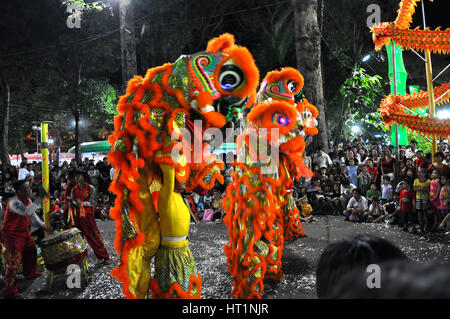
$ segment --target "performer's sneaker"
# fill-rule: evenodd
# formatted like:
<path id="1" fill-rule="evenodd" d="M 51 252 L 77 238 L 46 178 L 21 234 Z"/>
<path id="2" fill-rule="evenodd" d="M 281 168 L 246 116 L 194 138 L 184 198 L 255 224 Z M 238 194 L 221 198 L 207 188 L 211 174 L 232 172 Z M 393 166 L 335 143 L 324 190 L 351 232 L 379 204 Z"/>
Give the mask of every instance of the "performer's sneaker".
<path id="1" fill-rule="evenodd" d="M 31 276 L 27 277 L 25 277 L 25 280 L 31 280 L 41 276 L 43 274 L 39 272 L 37 272 Z"/>

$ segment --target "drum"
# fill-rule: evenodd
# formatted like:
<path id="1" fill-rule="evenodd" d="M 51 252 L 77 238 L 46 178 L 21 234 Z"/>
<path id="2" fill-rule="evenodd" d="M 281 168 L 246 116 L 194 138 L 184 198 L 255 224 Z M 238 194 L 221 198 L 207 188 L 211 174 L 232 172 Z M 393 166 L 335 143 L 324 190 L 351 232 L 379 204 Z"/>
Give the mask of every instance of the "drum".
<path id="1" fill-rule="evenodd" d="M 39 245 L 42 251 L 42 256 L 44 260 L 46 268 L 51 271 L 55 271 L 61 269 L 65 269 L 68 265 L 77 263 L 85 257 L 87 256 L 87 247 L 79 229 L 75 228 L 71 228 L 51 235 L 42 239 Z"/>

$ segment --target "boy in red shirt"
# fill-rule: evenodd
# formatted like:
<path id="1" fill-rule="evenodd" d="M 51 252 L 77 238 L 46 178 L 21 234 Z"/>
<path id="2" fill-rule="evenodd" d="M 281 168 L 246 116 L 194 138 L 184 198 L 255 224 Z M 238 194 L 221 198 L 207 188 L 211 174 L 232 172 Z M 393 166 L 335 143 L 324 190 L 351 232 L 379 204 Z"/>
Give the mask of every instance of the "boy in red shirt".
<path id="1" fill-rule="evenodd" d="M 377 168 L 373 166 L 373 162 L 372 159 L 368 158 L 366 161 L 367 168 L 367 172 L 372 176 L 372 183 L 376 183 L 378 172 Z"/>
<path id="2" fill-rule="evenodd" d="M 416 170 L 418 170 L 422 167 L 425 167 L 425 169 L 428 165 L 427 160 L 424 156 L 424 154 L 422 150 L 418 150 L 416 154 L 417 154 L 417 158 L 416 158 L 414 163 L 415 165 Z"/>
<path id="3" fill-rule="evenodd" d="M 417 216 L 415 198 L 415 193 L 412 189 L 411 184 L 412 184 L 409 179 L 405 179 L 399 184 L 400 196 L 402 219 L 403 226 L 402 231 L 408 231 L 409 224 L 412 225 L 412 233 L 416 233 L 417 220 Z"/>

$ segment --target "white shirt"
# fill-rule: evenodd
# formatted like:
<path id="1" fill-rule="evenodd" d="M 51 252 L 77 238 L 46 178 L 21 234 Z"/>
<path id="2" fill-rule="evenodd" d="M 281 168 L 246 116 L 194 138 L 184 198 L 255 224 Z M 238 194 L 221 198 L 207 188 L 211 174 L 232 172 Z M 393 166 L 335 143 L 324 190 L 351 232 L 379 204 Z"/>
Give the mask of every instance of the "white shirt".
<path id="1" fill-rule="evenodd" d="M 225 178 L 224 178 L 226 182 L 232 182 L 233 178 L 232 180 L 231 173 L 234 172 L 234 168 L 231 166 L 229 167 L 225 170 Z"/>
<path id="2" fill-rule="evenodd" d="M 22 201 L 19 200 L 17 196 L 15 196 L 10 200 L 9 205 L 9 211 L 16 214 L 23 216 L 28 216 L 30 220 L 30 224 L 33 226 L 39 227 L 43 227 L 44 223 L 35 212 L 37 209 L 41 207 L 41 205 L 40 201 L 32 202 L 28 197 L 29 204 L 28 206 L 24 205 Z"/>
<path id="3" fill-rule="evenodd" d="M 197 204 L 198 204 L 200 200 L 200 196 L 199 195 L 195 193 L 194 196 L 194 203 Z"/>
<path id="4" fill-rule="evenodd" d="M 115 172 L 115 168 L 113 167 L 111 167 L 110 171 L 109 175 L 110 173 L 110 178 L 112 182 L 114 179 Z"/>
<path id="5" fill-rule="evenodd" d="M 382 199 L 387 200 L 391 200 L 393 195 L 393 188 L 391 184 L 381 184 Z"/>
<path id="6" fill-rule="evenodd" d="M 417 150 L 412 151 L 414 150 L 410 150 L 412 149 L 408 147 L 405 152 L 405 157 L 409 159 L 413 157 L 414 155 L 415 157 L 416 151 Z"/>
<path id="7" fill-rule="evenodd" d="M 308 156 L 304 156 L 303 160 L 303 164 L 310 169 L 312 168 L 311 162 L 311 158 Z"/>
<path id="8" fill-rule="evenodd" d="M 5 209 L 4 211 L 2 204 L 0 202 L 0 225 L 4 224 L 3 223 L 5 213 Z"/>
<path id="9" fill-rule="evenodd" d="M 367 199 L 363 196 L 360 196 L 359 200 L 356 200 L 355 197 L 352 197 L 349 201 L 347 205 L 347 209 L 350 208 L 354 208 L 358 210 L 364 210 L 368 209 L 368 203 Z"/>
<path id="10" fill-rule="evenodd" d="M 25 180 L 30 174 L 30 172 L 25 168 L 20 168 L 18 174 L 18 181 L 23 180 Z"/>
<path id="11" fill-rule="evenodd" d="M 380 205 L 377 204 L 375 205 L 372 203 L 369 208 L 369 211 L 370 215 L 377 216 L 378 216 L 382 215 L 382 211 Z"/>
<path id="12" fill-rule="evenodd" d="M 328 166 L 332 165 L 332 163 L 331 159 L 327 153 L 323 152 L 322 151 L 322 155 L 318 156 L 320 155 L 315 154 L 313 160 L 313 164 L 315 164 L 319 165 L 319 168 L 325 167 L 328 168 Z"/>
<path id="13" fill-rule="evenodd" d="M 350 183 L 348 187 L 344 187 L 341 183 L 341 193 L 343 196 L 351 194 L 356 187 L 354 184 Z"/>

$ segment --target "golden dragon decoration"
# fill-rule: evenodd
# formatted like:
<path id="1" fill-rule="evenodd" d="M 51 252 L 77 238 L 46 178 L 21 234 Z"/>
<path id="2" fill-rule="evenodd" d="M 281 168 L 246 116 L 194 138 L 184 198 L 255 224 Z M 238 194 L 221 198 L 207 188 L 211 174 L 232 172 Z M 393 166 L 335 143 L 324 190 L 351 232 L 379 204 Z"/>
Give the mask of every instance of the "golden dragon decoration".
<path id="1" fill-rule="evenodd" d="M 389 44 L 392 40 L 405 49 L 412 49 L 418 51 L 423 51 L 428 50 L 433 53 L 440 54 L 448 54 L 450 51 L 450 28 L 443 30 L 439 27 L 432 31 L 428 28 L 422 29 L 418 27 L 414 29 L 410 29 L 415 8 L 420 0 L 402 0 L 399 5 L 398 15 L 394 22 L 384 22 L 376 25 L 371 28 L 376 51 L 381 50 L 383 46 Z M 439 136 L 446 137 L 450 135 L 450 120 L 440 120 L 429 117 L 423 117 L 404 111 L 408 109 L 413 111 L 427 106 L 429 102 L 429 93 L 425 90 L 418 93 L 406 95 L 389 95 L 382 100 L 379 111 L 386 125 L 390 125 L 394 122 L 406 126 L 409 130 L 422 133 L 425 136 L 435 137 Z M 438 105 L 448 101 L 450 97 L 450 83 L 447 83 L 433 89 L 434 96 Z"/>

